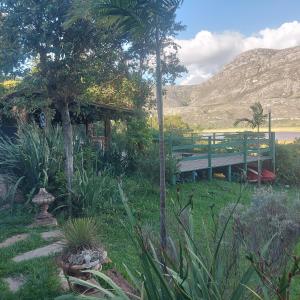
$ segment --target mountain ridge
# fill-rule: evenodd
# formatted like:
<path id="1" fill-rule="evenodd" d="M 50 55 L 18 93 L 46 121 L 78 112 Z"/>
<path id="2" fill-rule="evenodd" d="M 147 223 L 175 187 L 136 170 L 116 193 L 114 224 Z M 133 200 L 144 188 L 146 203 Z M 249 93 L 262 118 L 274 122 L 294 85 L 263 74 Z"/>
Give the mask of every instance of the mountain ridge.
<path id="1" fill-rule="evenodd" d="M 206 128 L 231 127 L 235 119 L 246 116 L 250 116 L 249 106 L 255 102 L 260 101 L 267 111 L 271 107 L 274 122 L 277 124 L 290 126 L 292 125 L 300 125 L 300 46 L 280 50 L 260 48 L 244 52 L 239 55 L 231 62 L 223 67 L 222 70 L 203 83 L 196 85 L 172 86 L 167 87 L 164 105 L 166 115 L 181 115 L 184 121 L 192 125 L 199 125 Z"/>

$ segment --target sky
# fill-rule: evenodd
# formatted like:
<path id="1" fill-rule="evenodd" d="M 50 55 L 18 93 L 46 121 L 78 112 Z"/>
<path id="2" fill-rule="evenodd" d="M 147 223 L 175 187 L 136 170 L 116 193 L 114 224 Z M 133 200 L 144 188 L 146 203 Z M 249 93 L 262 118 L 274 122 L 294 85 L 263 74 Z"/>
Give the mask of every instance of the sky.
<path id="1" fill-rule="evenodd" d="M 300 0 L 198 0 L 185 0 L 182 6 L 178 11 L 176 19 L 186 25 L 186 30 L 182 32 L 177 36 L 176 41 L 181 47 L 179 53 L 179 57 L 183 65 L 187 67 L 189 73 L 185 75 L 183 79 L 179 80 L 179 84 L 198 84 L 208 79 L 221 69 L 226 64 L 233 60 L 236 56 L 245 51 L 257 48 L 266 48 L 281 49 L 300 45 Z"/>

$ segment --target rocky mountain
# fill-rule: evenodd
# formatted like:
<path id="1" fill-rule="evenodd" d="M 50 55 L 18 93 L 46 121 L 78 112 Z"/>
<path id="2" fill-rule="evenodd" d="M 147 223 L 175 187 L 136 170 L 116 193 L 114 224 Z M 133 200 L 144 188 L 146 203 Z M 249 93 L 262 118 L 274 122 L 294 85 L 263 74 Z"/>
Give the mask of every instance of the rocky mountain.
<path id="1" fill-rule="evenodd" d="M 300 46 L 281 50 L 265 49 L 256 49 L 245 52 L 240 55 L 230 63 L 225 66 L 221 71 L 208 80 L 198 85 L 184 86 L 172 86 L 167 88 L 164 105 L 165 107 L 165 113 L 170 115 L 174 114 L 182 116 L 183 120 L 191 124 L 195 124 L 200 125 L 206 128 L 218 128 L 231 127 L 236 118 L 251 116 L 249 106 L 255 102 L 260 101 L 267 112 L 271 107 L 273 121 L 278 125 L 293 126 L 300 125 Z"/>

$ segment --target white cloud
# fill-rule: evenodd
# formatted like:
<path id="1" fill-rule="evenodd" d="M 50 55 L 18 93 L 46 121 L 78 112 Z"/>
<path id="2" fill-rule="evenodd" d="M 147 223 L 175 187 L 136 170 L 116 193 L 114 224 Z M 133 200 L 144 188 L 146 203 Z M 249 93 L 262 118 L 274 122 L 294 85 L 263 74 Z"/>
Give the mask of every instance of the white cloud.
<path id="1" fill-rule="evenodd" d="M 257 48 L 266 48 L 281 49 L 300 45 L 300 22 L 294 21 L 295 22 L 283 23 L 280 27 L 273 29 L 266 28 L 251 36 L 244 36 L 237 32 L 232 32 L 226 31 L 222 33 L 214 33 L 207 31 L 200 31 L 193 39 L 185 40 L 175 40 L 182 47 L 179 51 L 179 57 L 181 61 L 187 68 L 189 72 L 185 78 L 179 84 L 197 84 L 207 79 L 220 70 L 223 65 L 229 62 L 242 52 Z"/>

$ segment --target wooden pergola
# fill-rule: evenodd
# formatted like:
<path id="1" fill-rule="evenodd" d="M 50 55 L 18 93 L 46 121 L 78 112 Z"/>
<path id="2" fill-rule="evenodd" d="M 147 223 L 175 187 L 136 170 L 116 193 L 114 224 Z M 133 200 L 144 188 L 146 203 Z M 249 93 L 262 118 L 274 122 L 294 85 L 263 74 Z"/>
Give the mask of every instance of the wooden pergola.
<path id="1" fill-rule="evenodd" d="M 74 101 L 73 103 L 69 104 L 70 114 L 72 124 L 84 124 L 86 133 L 89 138 L 95 142 L 99 143 L 103 150 L 108 151 L 111 144 L 111 120 L 125 120 L 134 114 L 133 108 L 119 107 L 114 105 L 106 104 L 99 102 L 92 102 Z M 104 121 L 104 132 L 103 136 L 99 136 L 95 135 L 92 124 L 99 121 Z M 33 119 L 38 122 L 40 114 L 43 110 L 42 108 L 37 108 L 27 113 L 27 119 Z M 8 103 L 13 98 L 26 95 L 26 93 L 22 91 L 18 92 L 15 92 L 5 96 L 1 100 Z M 56 108 L 53 105 L 45 109 L 51 109 L 55 111 L 53 121 L 52 119 L 52 124 L 61 124 L 61 119 L 60 114 Z M 31 93 L 31 98 L 42 97 L 42 93 L 37 92 L 35 93 Z M 16 127 L 17 122 L 15 121 L 7 127 Z"/>
<path id="2" fill-rule="evenodd" d="M 109 150 L 111 143 L 111 120 L 125 120 L 134 114 L 133 110 L 129 108 L 119 107 L 107 104 L 91 102 L 86 103 L 78 102 L 74 102 L 70 107 L 71 119 L 74 124 L 84 124 L 85 126 L 86 135 L 93 141 L 101 146 L 105 151 Z M 103 121 L 104 125 L 104 134 L 101 136 L 95 134 L 94 128 L 93 124 L 99 121 Z M 53 121 L 57 121 L 56 116 Z"/>

